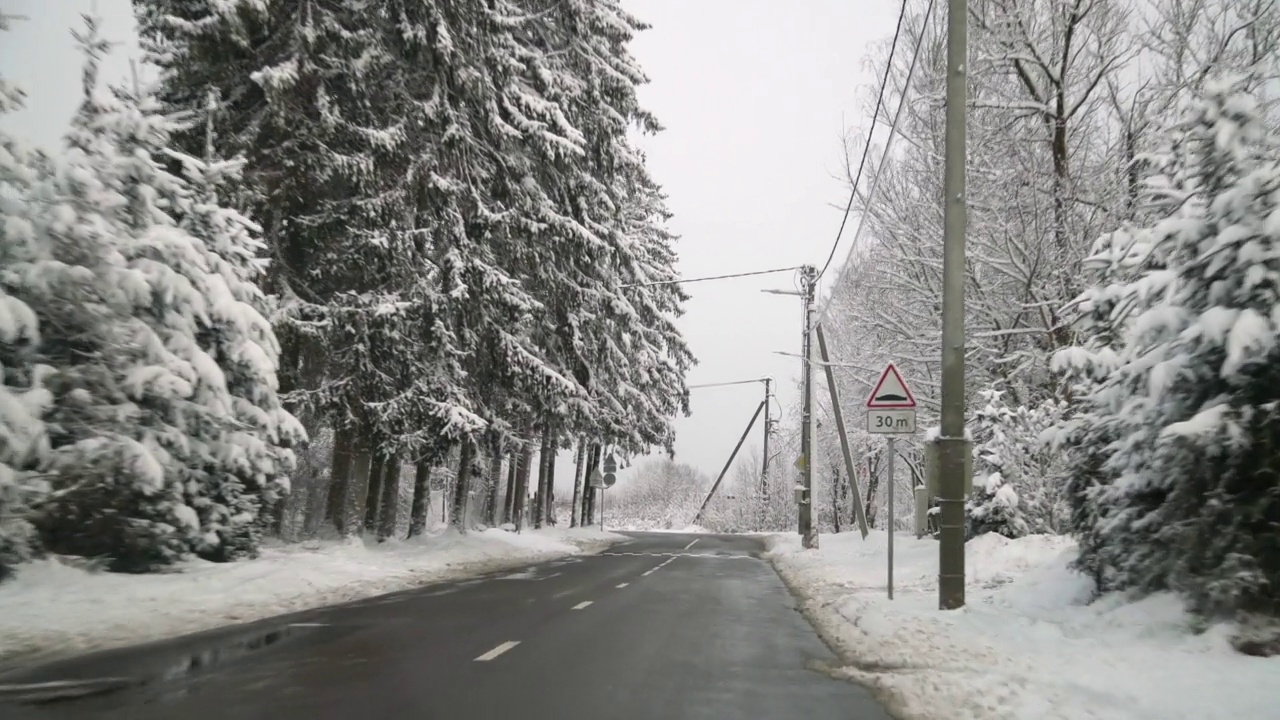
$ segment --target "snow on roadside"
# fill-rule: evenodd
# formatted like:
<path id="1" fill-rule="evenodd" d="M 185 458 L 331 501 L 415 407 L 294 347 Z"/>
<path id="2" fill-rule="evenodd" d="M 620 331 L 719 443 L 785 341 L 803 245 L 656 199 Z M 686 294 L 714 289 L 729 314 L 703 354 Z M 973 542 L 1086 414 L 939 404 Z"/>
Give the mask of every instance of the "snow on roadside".
<path id="1" fill-rule="evenodd" d="M 620 526 L 626 531 L 631 531 L 655 533 L 684 534 L 715 534 L 712 531 L 697 525 L 689 525 L 682 527 L 664 528 L 644 527 L 642 522 L 632 524 L 624 524 Z"/>
<path id="2" fill-rule="evenodd" d="M 1196 635 L 1177 598 L 1161 594 L 1135 602 L 1108 596 L 1089 604 L 1092 582 L 1066 567 L 1075 550 L 1069 539 L 1039 535 L 1014 541 L 988 534 L 967 544 L 967 608 L 945 613 L 937 609 L 937 543 L 904 535 L 895 536 L 895 601 L 886 599 L 886 533 L 874 531 L 865 542 L 855 533 L 822 536 L 817 551 L 803 551 L 795 534 L 768 538 L 770 560 L 802 599 L 805 610 L 850 665 L 839 672 L 874 688 L 894 715 L 905 720 L 1154 720 L 1207 720 L 1276 717 L 1280 703 L 1280 658 L 1245 657 L 1229 648 L 1230 627 L 1218 626 Z"/>
<path id="3" fill-rule="evenodd" d="M 601 549 L 624 537 L 594 529 L 548 529 L 516 534 L 494 529 L 462 535 L 451 531 L 377 545 L 362 541 L 316 541 L 266 548 L 259 559 L 223 564 L 195 561 L 182 564 L 171 573 L 147 575 L 92 573 L 51 560 L 21 566 L 18 577 L 0 585 L 0 664 L 22 659 L 29 661 L 152 640 L 363 598 L 445 580 Z"/>

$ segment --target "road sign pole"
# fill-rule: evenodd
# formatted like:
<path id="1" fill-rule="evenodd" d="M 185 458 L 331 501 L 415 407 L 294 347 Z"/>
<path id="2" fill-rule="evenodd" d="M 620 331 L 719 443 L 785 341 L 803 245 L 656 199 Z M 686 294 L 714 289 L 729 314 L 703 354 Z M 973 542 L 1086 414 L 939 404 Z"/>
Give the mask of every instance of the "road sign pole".
<path id="1" fill-rule="evenodd" d="M 602 474 L 599 469 L 592 469 L 589 476 L 589 482 L 592 488 L 599 491 L 600 528 L 603 533 L 605 526 L 605 491 L 616 483 L 617 461 L 612 452 L 604 458 L 603 465 L 604 473 Z M 589 518 L 584 518 L 582 523 L 585 527 Z"/>
<path id="2" fill-rule="evenodd" d="M 887 583 L 888 599 L 893 600 L 894 576 L 894 532 L 895 528 L 894 501 L 895 489 L 894 478 L 896 447 L 896 436 L 890 435 L 887 441 L 888 460 L 886 464 L 887 480 L 886 478 L 888 525 L 887 552 L 888 561 L 887 566 Z"/>
<path id="3" fill-rule="evenodd" d="M 896 526 L 895 507 L 895 480 L 896 434 L 914 434 L 916 427 L 916 399 L 894 364 L 890 363 L 885 368 L 866 402 L 868 429 L 869 433 L 889 435 L 886 447 L 888 455 L 886 464 L 887 520 L 887 591 L 889 599 L 893 600 L 894 544 Z"/>
<path id="4" fill-rule="evenodd" d="M 967 0 L 948 0 L 948 15 L 944 163 L 944 209 L 940 430 L 938 441 L 940 476 L 939 567 L 939 609 L 957 609 L 965 605 L 964 511 L 965 458 L 968 453 L 964 423 L 965 401 L 965 348 L 964 309 L 966 206 L 966 150 Z"/>

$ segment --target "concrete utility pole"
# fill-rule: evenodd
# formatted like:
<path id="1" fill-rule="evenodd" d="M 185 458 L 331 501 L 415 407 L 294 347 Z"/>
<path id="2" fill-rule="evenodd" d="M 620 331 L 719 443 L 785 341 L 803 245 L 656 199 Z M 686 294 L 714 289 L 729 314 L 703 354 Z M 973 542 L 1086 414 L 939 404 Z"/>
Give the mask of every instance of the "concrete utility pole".
<path id="1" fill-rule="evenodd" d="M 964 509 L 965 457 L 969 450 L 965 437 L 965 370 L 964 301 L 966 210 L 966 90 L 967 68 L 967 0 L 948 0 L 948 18 L 944 192 L 944 244 L 941 369 L 941 423 L 938 445 L 940 480 L 939 609 L 957 609 L 965 605 Z"/>
<path id="2" fill-rule="evenodd" d="M 812 391 L 813 387 L 813 352 L 814 298 L 817 276 L 816 267 L 806 265 L 802 269 L 802 277 L 804 297 L 803 379 L 802 472 L 802 496 L 799 504 L 799 531 L 802 536 L 802 546 L 807 549 L 818 547 L 818 538 L 813 522 L 812 506 L 813 492 L 813 473 L 814 419 Z"/>

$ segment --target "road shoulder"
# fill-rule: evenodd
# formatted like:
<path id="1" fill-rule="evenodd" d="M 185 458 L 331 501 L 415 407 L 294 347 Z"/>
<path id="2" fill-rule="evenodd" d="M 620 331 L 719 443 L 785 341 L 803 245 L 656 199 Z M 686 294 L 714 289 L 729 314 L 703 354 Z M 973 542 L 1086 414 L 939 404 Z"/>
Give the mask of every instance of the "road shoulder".
<path id="1" fill-rule="evenodd" d="M 223 564 L 192 562 L 176 568 L 176 572 L 152 575 L 125 575 L 90 572 L 49 560 L 24 566 L 19 577 L 0 586 L 0 672 L 96 651 L 161 640 L 447 581 L 454 581 L 567 556 L 597 553 L 626 538 L 592 528 L 527 531 L 518 535 L 497 530 L 461 534 L 450 532 L 379 545 L 362 542 L 312 542 L 267 549 L 259 559 Z"/>

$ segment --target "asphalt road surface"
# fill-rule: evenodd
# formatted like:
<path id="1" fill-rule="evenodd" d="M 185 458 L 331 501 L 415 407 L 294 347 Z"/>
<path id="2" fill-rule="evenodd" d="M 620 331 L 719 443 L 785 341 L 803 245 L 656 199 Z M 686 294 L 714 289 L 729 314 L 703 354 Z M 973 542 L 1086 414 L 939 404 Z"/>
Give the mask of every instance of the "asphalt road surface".
<path id="1" fill-rule="evenodd" d="M 54 695 L 97 689 L 80 697 L 40 701 L 32 692 L 0 698 L 0 719 L 19 720 L 114 718 L 202 720 L 452 719 L 577 720 L 887 720 L 888 716 L 866 689 L 820 672 L 834 658 L 802 616 L 772 568 L 760 558 L 761 541 L 747 536 L 636 534 L 598 555 L 564 559 L 458 582 L 446 583 L 147 645 L 104 652 L 0 675 L 0 685 L 40 683 Z"/>

